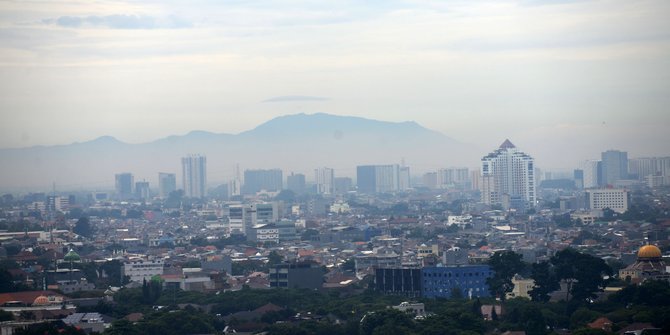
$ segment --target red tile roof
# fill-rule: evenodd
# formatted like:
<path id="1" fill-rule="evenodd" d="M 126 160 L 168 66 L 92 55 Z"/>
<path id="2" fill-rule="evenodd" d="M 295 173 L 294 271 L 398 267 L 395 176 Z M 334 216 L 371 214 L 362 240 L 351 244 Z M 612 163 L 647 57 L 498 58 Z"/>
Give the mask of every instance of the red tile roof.
<path id="1" fill-rule="evenodd" d="M 0 305 L 4 304 L 11 301 L 19 301 L 26 304 L 32 304 L 38 296 L 53 296 L 62 297 L 65 301 L 66 297 L 60 294 L 53 291 L 23 291 L 21 292 L 16 292 L 6 293 L 0 294 Z"/>

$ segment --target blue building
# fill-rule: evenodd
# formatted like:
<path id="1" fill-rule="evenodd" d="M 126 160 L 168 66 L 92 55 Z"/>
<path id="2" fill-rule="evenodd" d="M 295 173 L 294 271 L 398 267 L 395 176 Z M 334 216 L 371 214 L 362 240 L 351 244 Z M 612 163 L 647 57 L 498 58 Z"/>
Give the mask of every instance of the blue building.
<path id="1" fill-rule="evenodd" d="M 490 297 L 489 287 L 486 280 L 494 274 L 488 265 L 463 265 L 461 266 L 450 266 L 424 267 L 422 270 L 422 296 L 428 298 L 450 298 L 454 289 L 459 289 L 465 298 L 486 297 Z"/>

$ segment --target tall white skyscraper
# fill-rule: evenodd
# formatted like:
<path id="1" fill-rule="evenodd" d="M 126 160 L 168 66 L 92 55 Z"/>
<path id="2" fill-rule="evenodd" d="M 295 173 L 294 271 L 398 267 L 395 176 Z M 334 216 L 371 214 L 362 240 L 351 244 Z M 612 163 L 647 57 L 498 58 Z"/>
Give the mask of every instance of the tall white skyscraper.
<path id="1" fill-rule="evenodd" d="M 205 196 L 206 188 L 206 157 L 199 155 L 191 155 L 186 157 L 182 158 L 182 171 L 184 195 L 187 197 L 198 198 L 202 198 Z"/>
<path id="2" fill-rule="evenodd" d="M 533 158 L 517 149 L 509 140 L 505 140 L 505 142 L 495 151 L 482 158 L 482 202 L 489 204 L 502 204 L 504 199 L 506 199 L 513 204 L 518 201 L 522 202 L 525 207 L 534 207 L 536 198 L 535 193 L 535 175 L 534 162 Z"/>
<path id="3" fill-rule="evenodd" d="M 334 193 L 334 170 L 331 168 L 324 167 L 322 168 L 315 169 L 315 174 L 316 190 L 318 194 L 325 194 L 329 195 Z"/>

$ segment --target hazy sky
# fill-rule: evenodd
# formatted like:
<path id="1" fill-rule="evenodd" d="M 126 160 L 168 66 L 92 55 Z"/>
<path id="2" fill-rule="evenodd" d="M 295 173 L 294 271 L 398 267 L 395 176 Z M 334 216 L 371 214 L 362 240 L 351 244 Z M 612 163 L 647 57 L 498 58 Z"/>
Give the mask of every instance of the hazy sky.
<path id="1" fill-rule="evenodd" d="M 0 148 L 63 144 L 109 135 L 133 144 L 193 130 L 233 133 L 247 130 L 277 115 L 320 112 L 395 121 L 412 120 L 461 141 L 492 149 L 508 138 L 525 151 L 539 157 L 575 153 L 569 161 L 598 157 L 601 150 L 612 148 L 628 150 L 631 157 L 670 153 L 670 1 L 539 1 L 420 1 L 106 1 L 0 1 Z"/>

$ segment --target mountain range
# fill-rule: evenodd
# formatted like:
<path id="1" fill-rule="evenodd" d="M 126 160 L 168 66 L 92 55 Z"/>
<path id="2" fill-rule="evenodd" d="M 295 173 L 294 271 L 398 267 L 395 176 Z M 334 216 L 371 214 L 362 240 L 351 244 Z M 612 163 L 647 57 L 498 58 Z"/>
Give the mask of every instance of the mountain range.
<path id="1" fill-rule="evenodd" d="M 190 154 L 207 155 L 207 173 L 210 186 L 226 182 L 235 176 L 236 165 L 242 170 L 260 168 L 281 168 L 285 175 L 291 172 L 304 173 L 311 180 L 315 168 L 325 166 L 334 168 L 336 175 L 354 177 L 356 165 L 375 164 L 397 164 L 404 160 L 414 173 L 452 166 L 476 166 L 481 153 L 469 145 L 461 143 L 443 134 L 426 128 L 414 122 L 388 122 L 355 117 L 319 113 L 281 116 L 264 123 L 251 130 L 236 134 L 214 133 L 202 131 L 193 131 L 185 135 L 176 135 L 141 144 L 124 143 L 110 136 L 105 136 L 86 142 L 52 146 L 40 146 L 12 149 L 0 149 L 0 159 L 3 163 L 0 186 L 4 190 L 36 189 L 47 190 L 54 182 L 60 190 L 98 190 L 114 188 L 114 173 L 133 172 L 136 181 L 146 180 L 156 187 L 158 171 L 176 173 L 179 185 L 181 177 L 180 158 Z"/>

